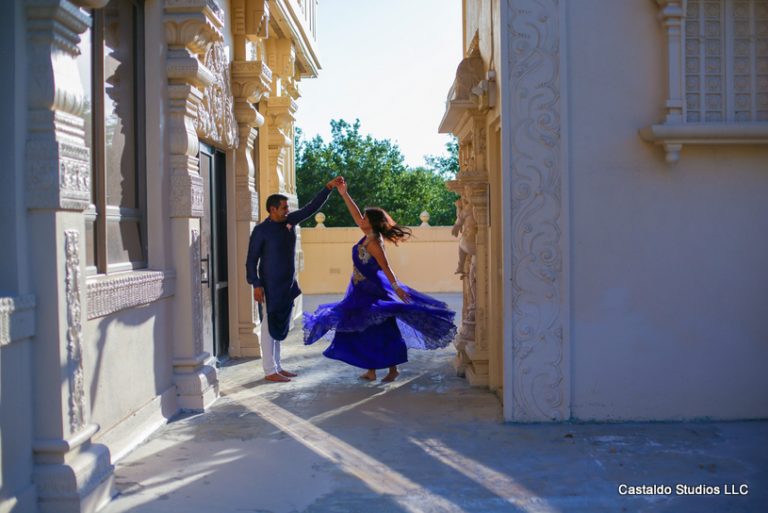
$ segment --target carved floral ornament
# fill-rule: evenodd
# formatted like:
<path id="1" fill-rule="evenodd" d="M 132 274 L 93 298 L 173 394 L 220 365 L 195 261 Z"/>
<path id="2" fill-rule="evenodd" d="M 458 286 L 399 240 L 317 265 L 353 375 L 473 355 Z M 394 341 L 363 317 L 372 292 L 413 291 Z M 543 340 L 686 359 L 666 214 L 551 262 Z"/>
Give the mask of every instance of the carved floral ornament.
<path id="1" fill-rule="evenodd" d="M 558 134 L 562 106 L 560 94 L 562 77 L 560 67 L 561 47 L 560 16 L 564 8 L 563 0 L 526 1 L 522 4 L 530 8 L 512 11 L 509 25 L 508 52 L 518 56 L 504 78 L 508 79 L 510 119 L 508 141 L 514 141 L 516 152 L 509 171 L 512 188 L 511 239 L 509 246 L 512 261 L 511 284 L 514 301 L 511 319 L 513 328 L 511 386 L 505 385 L 505 406 L 512 411 L 515 420 L 524 421 L 564 420 L 570 417 L 569 357 L 570 351 L 566 328 L 568 321 L 568 285 L 567 234 L 563 213 L 569 208 L 561 184 L 568 183 L 567 168 L 561 161 L 561 139 Z M 539 64 L 535 67 L 529 65 L 534 61 Z"/>
<path id="2" fill-rule="evenodd" d="M 209 47 L 205 55 L 203 63 L 206 68 L 211 71 L 214 77 L 214 82 L 205 88 L 203 98 L 199 106 L 196 127 L 199 136 L 220 144 L 230 149 L 237 147 L 238 139 L 237 124 L 234 113 L 234 102 L 232 97 L 228 54 L 222 41 L 217 41 Z"/>

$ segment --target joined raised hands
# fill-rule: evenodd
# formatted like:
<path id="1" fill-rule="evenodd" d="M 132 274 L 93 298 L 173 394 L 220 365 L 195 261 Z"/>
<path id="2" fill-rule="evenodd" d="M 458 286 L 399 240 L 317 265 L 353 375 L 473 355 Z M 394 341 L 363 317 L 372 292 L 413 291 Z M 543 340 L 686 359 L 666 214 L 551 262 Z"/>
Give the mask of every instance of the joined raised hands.
<path id="1" fill-rule="evenodd" d="M 337 179 L 340 179 L 340 183 L 337 185 L 337 189 L 339 193 L 343 195 L 347 192 L 347 184 L 344 178 L 342 177 L 337 177 Z"/>
<path id="2" fill-rule="evenodd" d="M 329 189 L 335 188 L 339 188 L 340 185 L 344 183 L 344 178 L 341 176 L 337 176 L 326 184 L 326 187 Z"/>

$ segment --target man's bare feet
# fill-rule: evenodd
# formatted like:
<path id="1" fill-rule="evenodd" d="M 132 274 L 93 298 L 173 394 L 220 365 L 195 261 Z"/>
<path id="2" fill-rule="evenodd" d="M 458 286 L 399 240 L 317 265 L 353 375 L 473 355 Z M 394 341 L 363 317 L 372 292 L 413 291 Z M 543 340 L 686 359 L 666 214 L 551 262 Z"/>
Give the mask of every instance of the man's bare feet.
<path id="1" fill-rule="evenodd" d="M 395 380 L 399 375 L 399 373 L 396 367 L 390 367 L 388 374 L 384 377 L 383 377 L 381 381 L 384 382 L 391 382 Z"/>
<path id="2" fill-rule="evenodd" d="M 298 374 L 288 371 L 281 369 L 278 373 L 286 377 L 291 378 L 296 377 Z"/>
<path id="3" fill-rule="evenodd" d="M 287 377 L 281 374 L 277 373 L 272 373 L 274 374 L 266 375 L 264 379 L 268 381 L 275 382 L 290 382 L 291 380 Z"/>
<path id="4" fill-rule="evenodd" d="M 376 374 L 375 369 L 369 369 L 369 370 L 359 376 L 359 378 L 364 380 L 371 381 L 375 380 L 376 378 Z"/>

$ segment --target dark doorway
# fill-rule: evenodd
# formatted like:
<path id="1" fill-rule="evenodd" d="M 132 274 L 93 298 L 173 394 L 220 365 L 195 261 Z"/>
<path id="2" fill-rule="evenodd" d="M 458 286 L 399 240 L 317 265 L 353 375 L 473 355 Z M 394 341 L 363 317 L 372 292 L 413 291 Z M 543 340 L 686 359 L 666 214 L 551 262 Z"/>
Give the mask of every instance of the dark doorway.
<path id="1" fill-rule="evenodd" d="M 201 223 L 201 252 L 203 271 L 203 296 L 204 336 L 208 348 L 212 347 L 214 355 L 220 361 L 228 356 L 229 336 L 228 290 L 227 243 L 226 160 L 225 153 L 211 146 L 200 142 L 200 172 L 204 182 L 205 206 L 205 213 Z"/>

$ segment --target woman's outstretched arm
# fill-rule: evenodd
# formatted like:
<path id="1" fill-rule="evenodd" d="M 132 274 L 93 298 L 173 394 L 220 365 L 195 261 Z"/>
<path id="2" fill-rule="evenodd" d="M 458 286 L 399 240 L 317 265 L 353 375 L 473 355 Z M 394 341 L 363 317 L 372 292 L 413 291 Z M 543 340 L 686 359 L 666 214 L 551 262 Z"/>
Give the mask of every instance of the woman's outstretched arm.
<path id="1" fill-rule="evenodd" d="M 363 219 L 363 215 L 357 205 L 348 193 L 347 186 L 346 182 L 342 181 L 337 187 L 338 191 L 342 197 L 354 221 L 358 227 L 360 227 Z"/>

